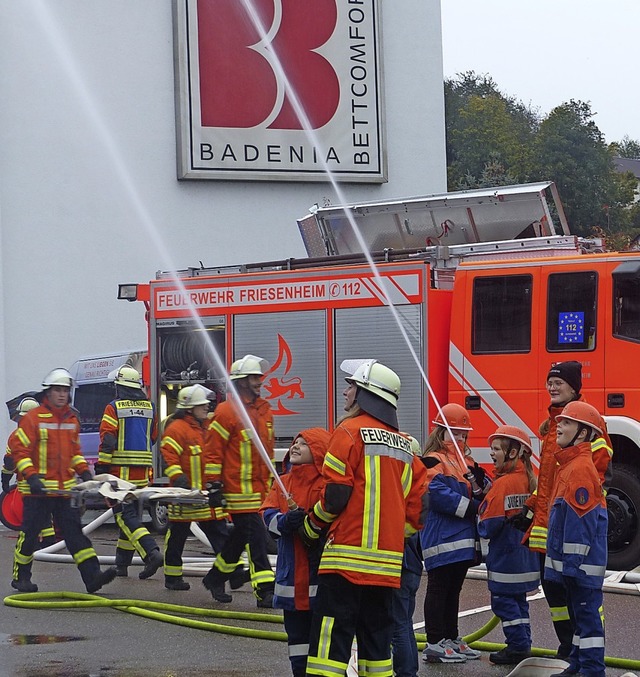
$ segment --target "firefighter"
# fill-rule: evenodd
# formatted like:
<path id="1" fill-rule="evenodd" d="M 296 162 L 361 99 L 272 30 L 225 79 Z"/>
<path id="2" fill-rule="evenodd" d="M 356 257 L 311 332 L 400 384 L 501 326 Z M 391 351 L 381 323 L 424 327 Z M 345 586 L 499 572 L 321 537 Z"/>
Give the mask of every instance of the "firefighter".
<path id="1" fill-rule="evenodd" d="M 215 395 L 212 391 L 199 384 L 181 388 L 172 421 L 165 428 L 161 443 L 161 450 L 166 466 L 166 472 L 172 486 L 188 489 L 204 490 L 211 479 L 213 467 L 210 456 L 203 452 L 206 426 L 211 400 Z M 195 521 L 205 534 L 214 552 L 220 552 L 228 536 L 227 522 L 220 493 L 218 506 L 206 506 L 171 504 L 168 509 L 169 527 L 165 542 L 164 566 L 165 588 L 172 590 L 187 590 L 191 587 L 182 577 L 182 555 L 185 543 L 190 531 L 191 523 Z"/>
<path id="2" fill-rule="evenodd" d="M 17 430 L 17 439 L 13 452 L 19 479 L 18 488 L 24 496 L 23 530 L 18 537 L 15 550 L 12 586 L 21 592 L 36 592 L 38 588 L 31 580 L 32 563 L 39 532 L 51 522 L 52 515 L 80 572 L 87 591 L 92 594 L 115 578 L 115 567 L 101 571 L 97 556 L 89 539 L 83 534 L 79 510 L 71 505 L 69 494 L 57 495 L 52 492 L 70 492 L 76 483 L 75 474 L 79 475 L 82 481 L 89 481 L 92 476 L 80 449 L 79 436 L 80 424 L 75 412 L 69 405 L 72 376 L 66 369 L 58 368 L 51 371 L 43 380 L 44 391 L 41 404 L 25 414 Z"/>
<path id="3" fill-rule="evenodd" d="M 414 477 L 415 466 L 409 438 L 398 431 L 397 406 L 401 383 L 397 373 L 373 359 L 365 360 L 345 360 L 340 368 L 348 374 L 345 392 L 345 413 L 331 437 L 323 466 L 324 487 L 319 500 L 305 519 L 299 533 L 310 547 L 327 531 L 319 567 L 319 582 L 307 664 L 307 675 L 345 674 L 349 663 L 353 638 L 358 638 L 358 675 L 392 675 L 391 643 L 394 627 L 392 608 L 393 591 L 400 587 L 405 538 L 416 532 L 422 525 L 425 475 Z"/>
<path id="4" fill-rule="evenodd" d="M 270 469 L 253 441 L 254 434 L 258 436 L 268 456 L 274 458 L 274 438 L 272 412 L 269 403 L 260 396 L 263 376 L 269 365 L 264 359 L 251 355 L 246 355 L 231 365 L 230 376 L 239 397 L 219 403 L 216 408 L 205 438 L 205 452 L 212 457 L 213 468 L 212 479 L 223 483 L 224 497 L 234 525 L 230 538 L 215 559 L 212 568 L 203 579 L 203 584 L 218 602 L 230 603 L 233 597 L 224 590 L 225 581 L 231 578 L 238 568 L 238 561 L 246 546 L 250 566 L 251 583 L 260 608 L 271 608 L 273 603 L 274 573 L 269 562 L 267 550 L 268 533 L 259 511 L 269 489 L 271 480 Z"/>
<path id="5" fill-rule="evenodd" d="M 107 404 L 100 425 L 100 444 L 98 458 L 95 468 L 96 474 L 109 473 L 140 488 L 148 486 L 152 462 L 152 447 L 157 437 L 157 419 L 154 406 L 147 398 L 141 387 L 140 375 L 136 369 L 126 365 L 119 368 L 113 375 L 116 392 L 116 398 Z M 155 574 L 163 562 L 162 555 L 155 540 L 141 522 L 139 501 L 116 502 L 108 501 L 113 510 L 119 530 L 115 561 L 117 576 L 126 577 L 136 550 L 144 562 L 144 568 L 139 574 L 139 579 L 146 579 Z"/>
<path id="6" fill-rule="evenodd" d="M 466 445 L 467 436 L 472 429 L 468 412 L 458 403 L 445 404 L 432 422 L 435 426 L 427 440 L 423 457 L 428 468 L 429 513 L 420 537 L 427 579 L 427 588 L 424 601 L 424 612 L 427 643 L 422 656 L 423 661 L 434 663 L 460 663 L 480 658 L 480 652 L 470 648 L 461 638 L 458 631 L 458 617 L 460 593 L 468 570 L 477 560 L 476 543 L 477 539 L 476 520 L 477 510 L 490 483 L 482 470 L 474 462 Z M 460 453 L 465 454 L 465 463 L 460 457 Z M 457 443 L 457 451 L 452 436 Z"/>
<path id="7" fill-rule="evenodd" d="M 493 664 L 514 665 L 531 656 L 531 632 L 529 610 L 526 593 L 537 589 L 540 582 L 538 556 L 521 543 L 522 534 L 509 523 L 509 518 L 519 513 L 525 501 L 535 489 L 536 481 L 531 463 L 532 445 L 526 433 L 514 426 L 502 425 L 488 439 L 495 470 L 494 481 L 479 509 L 478 535 L 489 540 L 486 564 L 492 611 L 501 620 L 506 642 L 506 647 L 489 655 L 489 659 Z"/>
<path id="8" fill-rule="evenodd" d="M 283 616 L 293 677 L 305 677 L 312 616 L 317 586 L 317 572 L 322 544 L 308 550 L 297 533 L 304 520 L 306 513 L 318 500 L 323 483 L 322 467 L 330 436 L 329 432 L 322 428 L 310 428 L 302 431 L 297 435 L 283 461 L 284 472 L 282 480 L 289 494 L 297 505 L 297 509 L 289 509 L 288 501 L 278 486 L 274 483 L 262 506 L 261 511 L 269 532 L 278 545 L 275 591 L 273 607 L 283 609 Z"/>
<path id="9" fill-rule="evenodd" d="M 548 516 L 551 504 L 550 497 L 554 482 L 557 466 L 554 454 L 557 447 L 556 436 L 557 423 L 556 418 L 567 404 L 574 401 L 584 401 L 581 394 L 582 383 L 581 364 L 576 361 L 567 361 L 554 364 L 548 372 L 546 386 L 550 396 L 549 416 L 540 426 L 541 447 L 537 489 L 526 502 L 521 514 L 511 519 L 511 523 L 526 533 L 523 542 L 527 543 L 529 548 L 539 553 L 542 585 L 549 608 L 555 632 L 560 643 L 557 652 L 558 657 L 566 658 L 571 650 L 574 632 L 567 605 L 566 593 L 561 581 L 549 580 L 543 577 L 546 549 Z M 611 444 L 602 421 L 603 436 L 595 441 L 592 458 L 600 473 L 603 485 L 608 483 L 610 476 L 610 466 L 612 453 Z"/>
<path id="10" fill-rule="evenodd" d="M 9 437 L 7 443 L 6 453 L 3 460 L 2 475 L 2 490 L 7 493 L 10 489 L 10 481 L 15 472 L 15 462 L 12 454 L 12 450 L 17 440 L 17 430 L 14 430 Z M 12 418 L 15 422 L 19 425 L 22 418 L 27 412 L 39 406 L 38 401 L 32 397 L 25 397 L 20 401 Z M 52 545 L 56 542 L 54 526 L 50 524 L 41 531 L 39 537 L 40 542 L 39 547 L 46 547 Z"/>
<path id="11" fill-rule="evenodd" d="M 601 424 L 602 418 L 595 408 L 583 402 L 573 401 L 566 405 L 557 418 L 557 446 L 554 456 L 559 465 L 551 495 L 546 557 L 544 574 L 545 578 L 563 585 L 566 590 L 569 612 L 575 631 L 566 669 L 554 676 L 585 675 L 592 677 L 605 677 L 603 586 L 607 557 L 608 514 L 600 476 L 592 461 L 591 442 L 603 434 Z"/>

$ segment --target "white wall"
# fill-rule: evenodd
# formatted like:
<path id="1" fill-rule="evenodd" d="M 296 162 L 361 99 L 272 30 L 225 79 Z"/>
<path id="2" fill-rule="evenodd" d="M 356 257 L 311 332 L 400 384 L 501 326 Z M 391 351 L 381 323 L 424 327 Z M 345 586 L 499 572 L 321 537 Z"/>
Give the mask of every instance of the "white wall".
<path id="1" fill-rule="evenodd" d="M 55 366 L 69 366 L 78 356 L 145 345 L 146 331 L 142 305 L 116 301 L 117 283 L 149 281 L 158 269 L 183 268 L 193 264 L 220 265 L 305 255 L 295 222 L 314 203 L 338 203 L 329 184 L 208 181 L 176 181 L 172 6 L 170 0 L 0 0 L 0 271 L 3 301 L 0 325 L 0 401 L 4 401 L 24 390 L 38 388 L 43 375 Z M 410 196 L 446 190 L 440 13 L 440 0 L 404 0 L 400 3 L 381 1 L 389 182 L 382 185 L 343 185 L 347 202 Z M 10 426 L 3 406 L 0 431 L 3 440 Z"/>

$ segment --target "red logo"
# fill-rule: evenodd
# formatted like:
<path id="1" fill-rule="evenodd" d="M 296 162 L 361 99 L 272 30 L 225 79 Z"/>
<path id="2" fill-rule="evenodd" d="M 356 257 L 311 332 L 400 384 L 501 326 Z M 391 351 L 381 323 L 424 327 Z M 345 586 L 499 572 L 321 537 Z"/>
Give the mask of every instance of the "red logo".
<path id="1" fill-rule="evenodd" d="M 333 65 L 317 51 L 332 37 L 337 21 L 336 0 L 251 0 L 245 4 L 239 0 L 197 0 L 201 123 L 203 127 L 252 128 L 261 126 L 271 129 L 299 130 L 303 128 L 285 88 L 286 81 L 294 92 L 313 129 L 318 129 L 328 123 L 336 113 L 340 99 L 340 83 Z M 286 79 L 277 65 L 284 64 Z M 257 27 L 261 25 L 265 35 Z"/>
<path id="2" fill-rule="evenodd" d="M 292 356 L 290 347 L 282 335 L 278 334 L 278 356 L 272 368 L 265 374 L 264 387 L 268 394 L 265 398 L 275 403 L 273 415 L 294 415 L 300 413 L 290 409 L 282 403 L 282 399 L 292 400 L 296 397 L 303 399 L 305 396 L 302 386 L 302 379 L 296 376 L 284 378 L 290 370 L 292 361 Z M 283 377 L 279 378 L 275 376 L 268 377 L 278 371 L 284 363 Z"/>

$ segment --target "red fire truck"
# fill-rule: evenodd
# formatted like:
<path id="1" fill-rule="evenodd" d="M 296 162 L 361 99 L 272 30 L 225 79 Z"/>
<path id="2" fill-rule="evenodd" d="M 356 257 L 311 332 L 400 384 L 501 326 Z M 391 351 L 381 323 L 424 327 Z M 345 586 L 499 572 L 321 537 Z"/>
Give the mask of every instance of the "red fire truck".
<path id="1" fill-rule="evenodd" d="M 397 371 L 403 383 L 398 412 L 401 428 L 424 442 L 436 410 L 414 358 L 419 362 L 440 404 L 457 401 L 470 411 L 474 430 L 469 441 L 478 462 L 489 462 L 487 437 L 500 424 L 515 424 L 528 432 L 534 446 L 534 464 L 538 463 L 539 445 L 536 432 L 549 404 L 544 382 L 552 363 L 577 359 L 583 366 L 583 395 L 605 415 L 614 447 L 614 481 L 608 495 L 610 568 L 625 569 L 640 564 L 640 377 L 640 253 L 605 253 L 602 241 L 579 239 L 570 233 L 553 183 L 540 183 L 343 207 L 315 207 L 298 225 L 310 257 L 216 268 L 191 268 L 157 275 L 149 284 L 121 285 L 118 297 L 145 302 L 149 324 L 149 352 L 144 374 L 164 416 L 173 410 L 178 390 L 187 383 L 201 382 L 224 396 L 224 370 L 237 357 L 250 353 L 266 358 L 272 365 L 264 380 L 264 394 L 273 407 L 277 440 L 283 449 L 299 430 L 316 425 L 331 428 L 342 412 L 344 380 L 338 366 L 343 359 L 374 357 Z M 362 253 L 363 245 L 371 252 L 374 269 Z"/>

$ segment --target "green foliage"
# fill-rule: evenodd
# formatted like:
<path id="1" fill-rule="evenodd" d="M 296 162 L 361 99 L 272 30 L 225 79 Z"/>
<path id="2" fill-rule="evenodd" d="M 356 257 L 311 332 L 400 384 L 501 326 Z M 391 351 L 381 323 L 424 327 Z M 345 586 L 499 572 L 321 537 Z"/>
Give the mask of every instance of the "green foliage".
<path id="1" fill-rule="evenodd" d="M 595 226 L 611 234 L 621 231 L 630 232 L 640 215 L 632 206 L 636 181 L 631 173 L 621 174 L 614 169 L 613 158 L 616 154 L 635 153 L 639 148 L 638 143 L 625 137 L 622 142 L 609 146 L 593 120 L 593 113 L 588 103 L 572 100 L 555 108 L 543 119 L 536 111 L 501 92 L 490 76 L 467 72 L 445 81 L 445 102 L 449 190 L 454 190 L 548 180 L 556 182 L 572 233 L 589 236 Z"/>
<path id="2" fill-rule="evenodd" d="M 640 141 L 632 139 L 626 134 L 621 141 L 611 144 L 612 149 L 617 156 L 630 159 L 640 159 Z"/>

